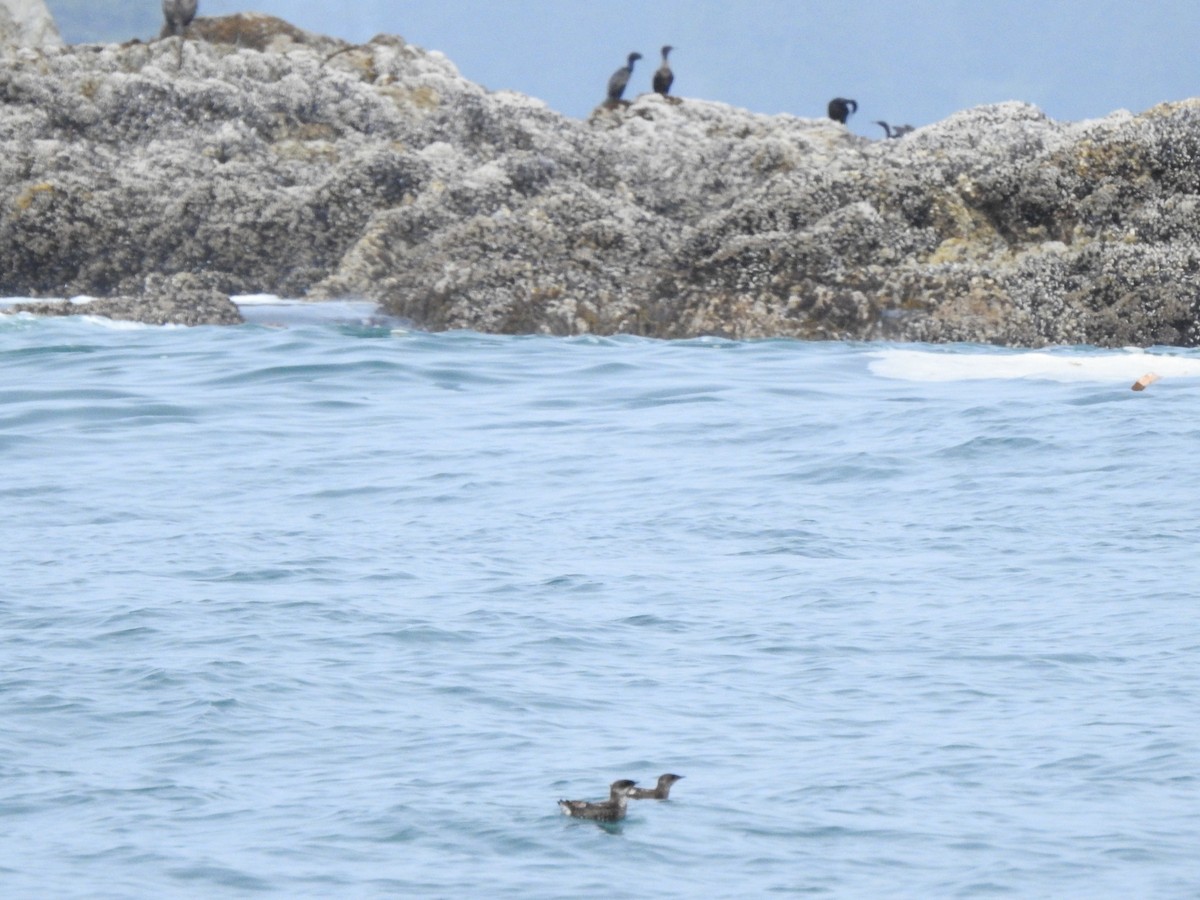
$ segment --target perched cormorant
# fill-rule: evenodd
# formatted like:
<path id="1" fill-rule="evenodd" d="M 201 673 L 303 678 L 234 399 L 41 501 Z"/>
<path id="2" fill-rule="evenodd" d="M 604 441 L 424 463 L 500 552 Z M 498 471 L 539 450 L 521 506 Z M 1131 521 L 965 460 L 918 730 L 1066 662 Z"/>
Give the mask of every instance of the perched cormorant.
<path id="1" fill-rule="evenodd" d="M 614 822 L 625 818 L 629 794 L 634 789 L 636 782 L 625 779 L 611 783 L 609 800 L 593 803 L 581 800 L 560 800 L 557 802 L 565 815 L 602 822 Z"/>
<path id="2" fill-rule="evenodd" d="M 632 74 L 635 62 L 643 58 L 640 53 L 634 52 L 628 55 L 627 65 L 617 70 L 610 78 L 607 90 L 609 103 L 616 103 L 620 101 L 629 80 Z"/>
<path id="3" fill-rule="evenodd" d="M 857 111 L 857 103 L 855 100 L 838 97 L 830 101 L 828 105 L 828 114 L 829 118 L 842 124 L 845 124 L 850 115 Z"/>
<path id="4" fill-rule="evenodd" d="M 181 35 L 194 18 L 197 11 L 198 0 L 163 0 L 162 7 L 165 20 L 165 24 L 162 32 L 163 36 Z"/>
<path id="5" fill-rule="evenodd" d="M 640 788 L 634 788 L 629 795 L 631 799 L 649 799 L 664 800 L 669 799 L 669 793 L 673 784 L 685 776 L 667 773 L 660 776 L 656 787 L 652 789 Z"/>
<path id="6" fill-rule="evenodd" d="M 885 130 L 887 138 L 897 139 L 915 130 L 914 126 L 906 125 L 891 126 L 885 121 L 877 120 L 873 123 L 879 125 Z"/>
<path id="7" fill-rule="evenodd" d="M 674 80 L 674 76 L 668 61 L 668 56 L 674 48 L 668 45 L 661 48 L 662 62 L 660 68 L 654 73 L 652 84 L 654 91 L 665 97 L 668 95 Z"/>

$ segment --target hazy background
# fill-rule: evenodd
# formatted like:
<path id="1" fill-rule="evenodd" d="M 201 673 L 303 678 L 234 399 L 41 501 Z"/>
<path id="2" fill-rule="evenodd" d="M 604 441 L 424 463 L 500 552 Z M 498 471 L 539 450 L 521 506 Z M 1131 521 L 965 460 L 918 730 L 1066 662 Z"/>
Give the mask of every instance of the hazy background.
<path id="1" fill-rule="evenodd" d="M 541 98 L 562 113 L 583 118 L 603 96 L 606 79 L 632 49 L 647 56 L 634 76 L 632 90 L 647 90 L 661 44 L 673 43 L 677 94 L 723 101 L 760 112 L 823 115 L 826 101 L 837 94 L 859 100 L 861 113 L 850 123 L 860 133 L 878 135 L 873 118 L 924 125 L 971 105 L 1013 99 L 1030 101 L 1059 119 L 1093 118 L 1123 107 L 1138 112 L 1159 102 L 1200 95 L 1200 2 L 1169 0 L 1134 5 L 1122 0 L 1055 3 L 1042 0 L 982 3 L 956 0 L 606 0 L 347 0 L 200 0 L 201 16 L 255 10 L 280 16 L 305 28 L 361 42 L 380 32 L 399 34 L 412 43 L 445 52 L 465 76 L 492 89 L 512 89 Z M 69 42 L 156 36 L 161 20 L 161 0 L 47 0 Z"/>

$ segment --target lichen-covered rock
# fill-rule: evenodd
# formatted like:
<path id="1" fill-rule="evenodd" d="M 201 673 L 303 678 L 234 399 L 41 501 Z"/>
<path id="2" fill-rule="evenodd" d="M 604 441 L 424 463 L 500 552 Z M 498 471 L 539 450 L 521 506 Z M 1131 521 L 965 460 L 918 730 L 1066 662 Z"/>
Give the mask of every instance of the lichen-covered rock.
<path id="1" fill-rule="evenodd" d="M 21 49 L 38 50 L 52 50 L 62 46 L 62 40 L 55 22 L 43 0 L 0 0 L 0 57 Z"/>
<path id="2" fill-rule="evenodd" d="M 225 292 L 213 286 L 210 279 L 188 274 L 147 276 L 143 291 L 134 296 L 120 296 L 70 301 L 66 300 L 20 303 L 5 309 L 5 313 L 28 313 L 45 316 L 89 315 L 154 325 L 174 324 L 191 326 L 240 324 L 243 320 L 237 307 Z"/>
<path id="3" fill-rule="evenodd" d="M 19 54 L 0 62 L 0 293 L 140 298 L 156 310 L 153 277 L 197 277 L 207 292 L 269 292 L 314 298 L 365 296 L 426 327 L 516 332 L 961 341 L 1030 345 L 1064 342 L 1200 345 L 1200 100 L 1082 123 L 1056 123 L 1028 104 L 1008 103 L 967 110 L 896 140 L 867 141 L 826 119 L 755 115 L 720 103 L 646 95 L 597 110 L 586 122 L 564 118 L 534 99 L 469 83 L 446 58 L 387 35 L 357 46 L 303 31 L 277 19 L 254 14 L 194 21 L 185 38 Z"/>

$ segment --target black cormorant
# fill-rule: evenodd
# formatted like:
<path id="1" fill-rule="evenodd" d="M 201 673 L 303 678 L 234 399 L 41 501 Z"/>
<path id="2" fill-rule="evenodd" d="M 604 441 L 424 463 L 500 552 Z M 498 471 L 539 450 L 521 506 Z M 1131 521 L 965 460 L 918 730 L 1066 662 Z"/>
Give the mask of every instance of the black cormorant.
<path id="1" fill-rule="evenodd" d="M 842 124 L 845 124 L 850 115 L 857 111 L 857 102 L 852 99 L 838 97 L 830 101 L 828 105 L 828 114 L 829 118 Z"/>
<path id="2" fill-rule="evenodd" d="M 668 44 L 661 49 L 662 63 L 653 76 L 653 90 L 663 96 L 667 96 L 673 83 L 674 76 L 668 61 L 669 54 L 674 48 Z"/>
<path id="3" fill-rule="evenodd" d="M 194 18 L 197 11 L 198 0 L 163 0 L 162 7 L 165 20 L 162 36 L 181 35 Z"/>
<path id="4" fill-rule="evenodd" d="M 685 776 L 667 773 L 660 776 L 655 787 L 651 789 L 641 788 L 635 788 L 630 791 L 629 795 L 631 799 L 649 799 L 664 800 L 669 799 L 669 793 L 673 784 Z"/>
<path id="5" fill-rule="evenodd" d="M 887 138 L 897 139 L 915 130 L 914 126 L 908 125 L 903 125 L 891 126 L 887 121 L 877 120 L 873 123 L 882 127 L 885 131 Z"/>
<path id="6" fill-rule="evenodd" d="M 609 103 L 616 103 L 620 101 L 629 80 L 632 74 L 635 62 L 643 58 L 640 53 L 634 52 L 628 55 L 627 65 L 617 70 L 610 78 L 607 90 Z"/>

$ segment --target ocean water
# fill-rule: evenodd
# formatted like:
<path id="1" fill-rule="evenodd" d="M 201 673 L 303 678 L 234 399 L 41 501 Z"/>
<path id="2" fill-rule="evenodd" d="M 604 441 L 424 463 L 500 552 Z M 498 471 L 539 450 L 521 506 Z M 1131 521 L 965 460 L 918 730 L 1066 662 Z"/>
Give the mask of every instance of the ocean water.
<path id="1" fill-rule="evenodd" d="M 7 897 L 423 896 L 434 897 L 1194 897 L 1200 894 L 1200 525 L 1200 353 L 1065 349 L 1034 353 L 980 347 L 428 335 L 353 311 L 255 304 L 244 328 L 148 328 L 88 319 L 0 319 L 0 522 L 4 564 L 0 598 L 0 892 Z M 617 777 L 649 783 L 664 771 L 685 775 L 667 802 L 635 801 L 624 823 L 607 828 L 561 816 L 557 798 L 602 798 Z M 1142 394 L 1129 385 L 1150 370 L 1164 377 Z"/>

